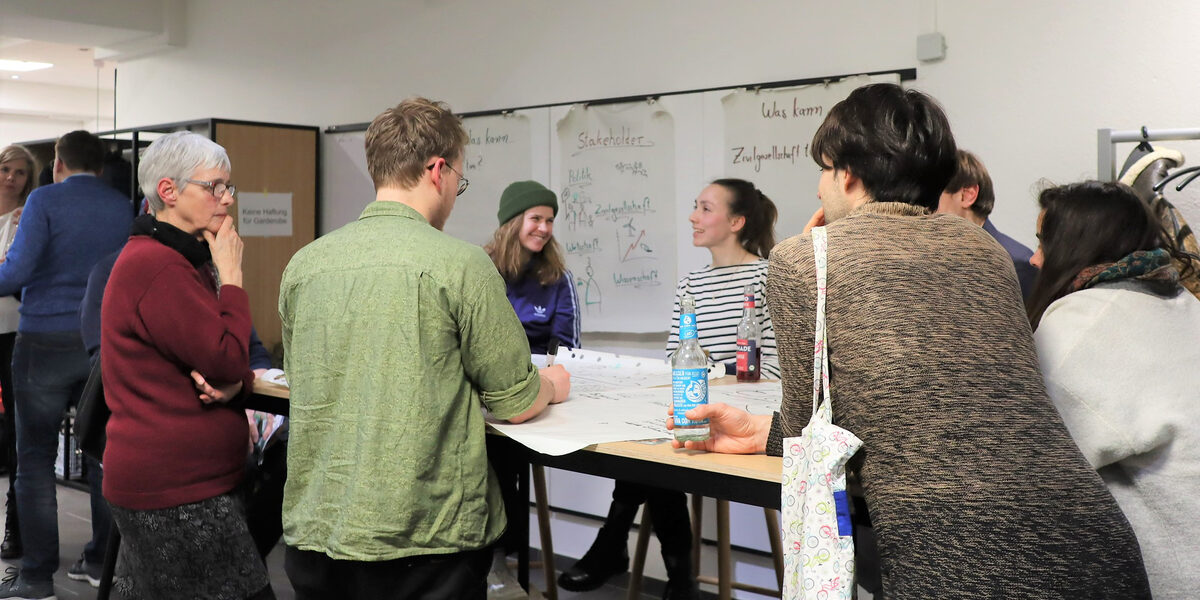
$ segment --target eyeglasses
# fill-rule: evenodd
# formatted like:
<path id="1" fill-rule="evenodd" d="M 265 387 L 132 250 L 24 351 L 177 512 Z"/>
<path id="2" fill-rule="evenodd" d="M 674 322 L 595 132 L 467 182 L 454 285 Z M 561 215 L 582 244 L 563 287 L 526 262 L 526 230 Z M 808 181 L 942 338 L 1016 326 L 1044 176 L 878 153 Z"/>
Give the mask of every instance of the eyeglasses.
<path id="1" fill-rule="evenodd" d="M 202 186 L 218 199 L 222 198 L 227 191 L 232 196 L 236 196 L 236 187 L 222 182 L 205 181 L 190 179 L 184 179 L 185 182 L 196 184 Z"/>
<path id="2" fill-rule="evenodd" d="M 447 162 L 443 164 L 459 177 L 458 190 L 457 188 L 456 196 L 460 196 L 465 192 L 469 185 L 469 180 L 461 173 L 456 170 Z M 427 166 L 427 169 L 432 170 L 436 164 Z"/>

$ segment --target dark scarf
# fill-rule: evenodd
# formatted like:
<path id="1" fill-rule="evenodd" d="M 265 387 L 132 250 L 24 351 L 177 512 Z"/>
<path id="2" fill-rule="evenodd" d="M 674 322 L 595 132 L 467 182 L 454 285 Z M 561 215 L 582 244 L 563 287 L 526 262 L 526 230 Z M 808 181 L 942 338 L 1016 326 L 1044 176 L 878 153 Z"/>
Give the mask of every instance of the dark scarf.
<path id="1" fill-rule="evenodd" d="M 153 215 L 145 214 L 134 219 L 130 235 L 142 235 L 149 236 L 168 247 L 177 251 L 195 267 L 199 268 L 212 262 L 212 257 L 207 243 L 191 235 L 168 223 L 157 221 Z"/>
<path id="2" fill-rule="evenodd" d="M 1130 279 L 1142 282 L 1154 292 L 1163 295 L 1169 295 L 1174 292 L 1179 283 L 1179 271 L 1172 265 L 1170 254 L 1162 248 L 1146 251 L 1137 251 L 1111 263 L 1102 263 L 1085 268 L 1075 278 L 1069 286 L 1068 293 L 1092 287 L 1100 283 Z"/>

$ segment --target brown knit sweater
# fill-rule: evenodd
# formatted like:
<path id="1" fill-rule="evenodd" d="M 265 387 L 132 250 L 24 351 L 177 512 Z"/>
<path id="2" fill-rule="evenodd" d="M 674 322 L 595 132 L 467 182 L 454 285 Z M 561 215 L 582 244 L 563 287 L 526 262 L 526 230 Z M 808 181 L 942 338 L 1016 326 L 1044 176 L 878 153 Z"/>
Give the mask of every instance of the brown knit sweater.
<path id="1" fill-rule="evenodd" d="M 980 228 L 954 216 L 929 216 L 920 208 L 898 203 L 870 203 L 829 226 L 827 319 L 834 421 L 866 442 L 855 461 L 878 539 L 887 600 L 945 598 L 1146 598 L 1150 593 L 1135 535 L 1111 495 L 1078 450 L 1045 392 L 1013 265 L 1005 251 Z M 811 414 L 815 274 L 810 236 L 788 238 L 772 249 L 767 286 L 783 372 L 784 400 L 773 427 L 785 436 L 798 436 Z"/>

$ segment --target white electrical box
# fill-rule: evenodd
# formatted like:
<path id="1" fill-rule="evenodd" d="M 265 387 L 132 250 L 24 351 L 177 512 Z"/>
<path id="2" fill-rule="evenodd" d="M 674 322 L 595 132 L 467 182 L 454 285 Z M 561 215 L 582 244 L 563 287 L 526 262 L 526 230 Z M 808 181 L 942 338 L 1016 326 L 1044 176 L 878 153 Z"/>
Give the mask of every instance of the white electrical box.
<path id="1" fill-rule="evenodd" d="M 944 35 L 938 32 L 919 35 L 917 41 L 917 59 L 923 61 L 931 61 L 940 60 L 945 57 L 946 44 Z"/>

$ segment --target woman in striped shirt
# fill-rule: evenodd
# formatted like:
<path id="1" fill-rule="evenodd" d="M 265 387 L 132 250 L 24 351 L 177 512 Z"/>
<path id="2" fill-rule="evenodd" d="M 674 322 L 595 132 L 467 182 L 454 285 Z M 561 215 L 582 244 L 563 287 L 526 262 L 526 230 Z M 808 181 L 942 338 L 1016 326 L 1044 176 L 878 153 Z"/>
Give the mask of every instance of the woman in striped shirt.
<path id="1" fill-rule="evenodd" d="M 779 366 L 775 338 L 764 292 L 768 255 L 774 244 L 774 226 L 777 216 L 776 206 L 750 182 L 738 179 L 719 179 L 704 188 L 697 198 L 689 220 L 693 229 L 693 245 L 709 249 L 712 257 L 711 265 L 683 276 L 678 285 L 667 349 L 668 358 L 678 346 L 679 299 L 684 292 L 695 297 L 700 344 L 714 362 L 733 363 L 736 353 L 737 326 L 741 318 L 744 286 L 754 285 L 762 331 L 761 369 L 767 377 L 779 378 Z M 627 547 L 629 530 L 639 506 L 645 502 L 661 546 L 668 582 L 664 598 L 673 600 L 699 598 L 690 559 L 692 540 L 685 494 L 617 480 L 608 516 L 590 549 L 579 561 L 560 576 L 558 585 L 570 591 L 584 591 L 598 588 L 610 577 L 625 571 L 629 562 Z M 734 372 L 733 364 L 727 364 L 727 372 Z"/>
<path id="2" fill-rule="evenodd" d="M 698 197 L 689 220 L 693 229 L 693 245 L 709 249 L 712 259 L 710 265 L 690 273 L 680 279 L 673 308 L 672 323 L 666 350 L 669 359 L 678 345 L 679 301 L 683 294 L 690 294 L 695 299 L 699 342 L 713 362 L 726 363 L 726 373 L 733 373 L 736 354 L 737 327 L 742 315 L 744 286 L 752 284 L 757 301 L 756 307 L 762 331 L 762 351 L 761 370 L 770 378 L 779 378 L 779 365 L 774 333 L 764 292 L 769 252 L 774 245 L 774 225 L 777 214 L 774 204 L 751 183 L 740 179 L 720 179 L 705 188 Z"/>

